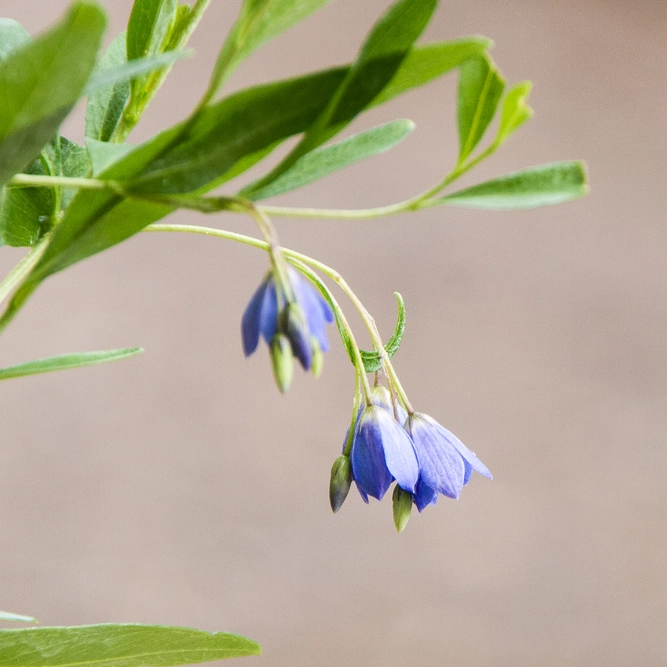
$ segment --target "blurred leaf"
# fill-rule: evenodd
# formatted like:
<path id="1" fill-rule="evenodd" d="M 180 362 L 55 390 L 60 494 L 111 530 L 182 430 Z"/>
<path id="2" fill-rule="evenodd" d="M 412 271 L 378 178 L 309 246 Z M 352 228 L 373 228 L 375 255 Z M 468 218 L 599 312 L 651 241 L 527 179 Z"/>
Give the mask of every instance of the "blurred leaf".
<path id="1" fill-rule="evenodd" d="M 405 326 L 406 313 L 403 299 L 400 293 L 396 292 L 394 294 L 398 303 L 398 317 L 394 332 L 385 346 L 388 356 L 392 358 L 400 346 L 403 337 Z M 382 366 L 381 358 L 377 351 L 368 351 L 360 350 L 366 372 L 374 372 L 380 370 Z"/>
<path id="2" fill-rule="evenodd" d="M 459 139 L 460 143 L 459 164 L 463 163 L 476 147 L 493 118 L 504 88 L 504 81 L 497 68 L 488 55 L 484 54 L 469 59 L 461 65 L 457 101 Z"/>
<path id="3" fill-rule="evenodd" d="M 299 188 L 358 161 L 389 150 L 407 136 L 415 128 L 412 121 L 403 119 L 390 122 L 351 136 L 333 145 L 317 149 L 303 156 L 285 173 L 265 188 L 251 192 L 249 196 L 254 201 L 274 196 Z M 243 189 L 238 195 L 245 196 Z"/>
<path id="4" fill-rule="evenodd" d="M 521 125 L 532 117 L 533 111 L 527 104 L 528 97 L 532 88 L 532 84 L 529 80 L 517 84 L 511 88 L 506 95 L 503 104 L 498 132 L 495 141 L 499 145 L 503 143 Z"/>
<path id="5" fill-rule="evenodd" d="M 55 138 L 45 146 L 42 152 L 42 158 L 49 166 L 49 174 L 53 176 L 61 176 L 73 178 L 82 178 L 88 176 L 91 166 L 90 160 L 86 148 L 79 145 L 57 134 Z M 66 209 L 77 191 L 75 188 L 56 188 L 60 212 Z"/>
<path id="6" fill-rule="evenodd" d="M 117 81 L 112 84 L 98 88 L 90 94 L 86 108 L 85 129 L 86 136 L 102 141 L 109 141 L 120 119 L 130 93 L 130 84 L 129 79 L 125 78 Z M 122 32 L 112 42 L 98 63 L 97 69 L 118 67 L 127 63 L 126 50 L 126 33 Z"/>
<path id="7" fill-rule="evenodd" d="M 50 227 L 55 211 L 56 202 L 54 189 L 42 187 L 15 187 L 5 186 L 0 189 L 0 244 L 17 247 L 32 246 L 37 242 L 42 234 Z M 47 174 L 41 159 L 35 159 L 24 172 L 29 174 L 40 175 Z"/>
<path id="8" fill-rule="evenodd" d="M 0 621 L 13 621 L 31 623 L 35 623 L 36 619 L 26 616 L 5 612 L 0 611 Z"/>
<path id="9" fill-rule="evenodd" d="M 30 35 L 17 21 L 7 18 L 0 18 L 0 62 L 6 58 L 10 53 L 21 46 L 30 42 Z"/>
<path id="10" fill-rule="evenodd" d="M 383 103 L 413 88 L 424 85 L 457 67 L 462 63 L 472 57 L 482 53 L 492 45 L 491 39 L 479 36 L 474 36 L 451 41 L 437 42 L 412 47 L 391 80 L 373 100 L 369 107 L 373 107 Z"/>
<path id="11" fill-rule="evenodd" d="M 99 141 L 90 137 L 86 139 L 86 144 L 92 165 L 92 174 L 94 178 L 110 166 L 135 149 L 136 145 L 125 143 L 110 143 L 106 141 Z"/>
<path id="12" fill-rule="evenodd" d="M 39 154 L 40 150 L 53 135 L 80 95 L 92 71 L 106 21 L 103 12 L 94 4 L 80 1 L 73 4 L 61 23 L 35 40 L 14 51 L 0 63 L 0 99 L 4 100 L 0 108 L 0 185 L 22 169 Z"/>
<path id="13" fill-rule="evenodd" d="M 304 19 L 313 12 L 331 1 L 329 0 L 244 0 L 236 22 L 230 31 L 217 59 L 211 78 L 207 95 L 209 101 L 214 99 L 228 77 L 239 63 L 265 42 Z"/>
<path id="14" fill-rule="evenodd" d="M 398 0 L 378 21 L 369 34 L 355 62 L 329 103 L 298 144 L 270 173 L 248 188 L 248 193 L 265 187 L 291 168 L 299 158 L 326 142 L 340 131 L 371 103 L 396 74 L 409 51 L 428 23 L 435 8 L 437 0 Z"/>
<path id="15" fill-rule="evenodd" d="M 445 196 L 435 200 L 434 204 L 445 204 L 473 208 L 503 210 L 525 209 L 562 203 L 584 196 L 587 192 L 587 180 L 584 162 L 576 161 L 565 161 L 530 168 L 501 177 Z"/>
<path id="16" fill-rule="evenodd" d="M 178 0 L 135 0 L 128 23 L 126 38 L 126 48 L 127 60 L 132 60 L 158 54 L 164 51 L 169 39 L 170 31 L 177 16 Z"/>
<path id="17" fill-rule="evenodd" d="M 220 632 L 210 633 L 188 628 L 141 625 L 106 624 L 74 627 L 53 627 L 0 630 L 0 667 L 134 667 L 166 667 L 261 654 L 259 644 L 239 636 Z"/>
<path id="18" fill-rule="evenodd" d="M 128 358 L 144 351 L 140 348 L 115 349 L 114 350 L 67 354 L 32 361 L 5 368 L 0 369 L 0 380 L 75 368 L 103 363 Z"/>

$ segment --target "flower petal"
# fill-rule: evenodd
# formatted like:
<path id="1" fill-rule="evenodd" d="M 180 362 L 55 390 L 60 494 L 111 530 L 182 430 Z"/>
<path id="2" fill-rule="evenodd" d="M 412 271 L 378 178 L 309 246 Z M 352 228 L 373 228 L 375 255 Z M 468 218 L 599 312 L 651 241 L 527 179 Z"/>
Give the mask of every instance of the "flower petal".
<path id="1" fill-rule="evenodd" d="M 298 302 L 303 310 L 307 324 L 311 334 L 316 338 L 323 352 L 327 352 L 330 348 L 326 332 L 326 325 L 327 321 L 322 306 L 322 302 L 328 307 L 326 303 L 315 289 L 301 274 L 294 270 L 288 272 Z"/>
<path id="2" fill-rule="evenodd" d="M 423 481 L 434 490 L 451 498 L 458 498 L 462 490 L 465 470 L 464 460 L 458 451 L 440 431 L 436 429 L 432 419 L 427 419 L 419 413 L 415 413 L 408 419 L 407 426 L 412 437 L 419 464 L 420 476 Z"/>
<path id="3" fill-rule="evenodd" d="M 241 325 L 242 329 L 242 340 L 244 353 L 246 357 L 252 354 L 256 349 L 259 341 L 261 316 L 264 299 L 270 277 L 268 274 L 253 295 L 244 312 Z"/>
<path id="4" fill-rule="evenodd" d="M 264 295 L 261 306 L 259 325 L 261 333 L 268 345 L 270 345 L 276 333 L 278 326 L 278 304 L 275 283 L 271 274 L 268 279 L 268 283 Z"/>
<path id="5" fill-rule="evenodd" d="M 386 414 L 382 409 L 372 406 L 365 409 L 358 423 L 352 448 L 351 457 L 353 475 L 358 488 L 366 494 L 381 500 L 394 479 L 389 471 L 385 459 L 382 432 L 376 416 L 376 412 L 382 412 Z"/>
<path id="6" fill-rule="evenodd" d="M 430 504 L 436 504 L 437 498 L 437 492 L 424 483 L 421 477 L 417 484 L 413 498 L 419 512 L 421 513 L 425 507 L 426 507 Z"/>
<path id="7" fill-rule="evenodd" d="M 412 441 L 407 433 L 388 411 L 378 406 L 371 406 L 375 413 L 375 417 L 380 428 L 386 464 L 389 471 L 396 480 L 400 487 L 407 491 L 414 492 L 419 476 L 419 467 Z"/>

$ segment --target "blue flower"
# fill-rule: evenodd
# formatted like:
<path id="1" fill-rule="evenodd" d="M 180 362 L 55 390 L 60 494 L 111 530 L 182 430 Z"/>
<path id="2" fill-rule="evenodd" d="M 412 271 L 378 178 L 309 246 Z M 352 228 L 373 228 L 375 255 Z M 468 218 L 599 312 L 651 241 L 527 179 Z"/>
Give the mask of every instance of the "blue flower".
<path id="1" fill-rule="evenodd" d="M 419 413 L 414 413 L 408 417 L 404 427 L 411 436 L 419 466 L 419 478 L 413 495 L 415 504 L 420 512 L 429 504 L 435 504 L 438 493 L 454 499 L 458 498 L 464 485 L 467 484 L 474 470 L 490 479 L 493 478 L 487 467 L 453 434 L 427 415 Z"/>
<path id="2" fill-rule="evenodd" d="M 293 355 L 297 357 L 305 370 L 310 370 L 315 355 L 330 350 L 326 332 L 326 325 L 333 322 L 334 316 L 328 304 L 316 289 L 297 271 L 288 266 L 288 277 L 296 299 L 291 301 L 285 294 L 278 294 L 273 272 L 269 271 L 248 304 L 242 318 L 242 338 L 245 357 L 255 352 L 261 335 L 270 347 L 277 335 L 286 336 L 289 341 Z"/>
<path id="3" fill-rule="evenodd" d="M 365 408 L 357 421 L 351 453 L 351 461 L 353 478 L 363 498 L 367 501 L 367 495 L 381 500 L 394 479 L 400 487 L 415 494 L 419 475 L 419 466 L 412 442 L 408 434 L 386 409 L 378 405 L 370 405 Z"/>

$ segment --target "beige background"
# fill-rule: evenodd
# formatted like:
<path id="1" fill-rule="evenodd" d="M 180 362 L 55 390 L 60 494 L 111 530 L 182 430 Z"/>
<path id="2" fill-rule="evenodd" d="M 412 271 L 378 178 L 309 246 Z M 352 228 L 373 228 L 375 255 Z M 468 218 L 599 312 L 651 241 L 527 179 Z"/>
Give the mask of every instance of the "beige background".
<path id="1" fill-rule="evenodd" d="M 239 319 L 266 266 L 266 257 L 251 249 L 200 237 L 143 235 L 48 280 L 2 338 L 2 365 L 62 352 L 142 345 L 143 357 L 112 365 L 2 384 L 2 448 L 0 452 L 0 608 L 36 615 L 45 625 L 117 621 L 177 624 L 243 633 L 261 642 L 266 655 L 243 664 L 393 667 L 403 665 L 586 667 L 664 666 L 667 662 L 667 491 L 665 158 L 667 5 L 663 1 L 543 0 L 444 2 L 424 39 L 446 39 L 479 32 L 497 40 L 493 55 L 509 81 L 533 79 L 535 119 L 467 182 L 550 160 L 587 158 L 593 193 L 581 202 L 537 211 L 502 213 L 440 209 L 373 222 L 351 223 L 279 220 L 283 243 L 315 255 L 341 270 L 389 334 L 395 316 L 394 289 L 404 293 L 409 328 L 395 363 L 413 403 L 457 433 L 491 467 L 496 481 L 475 477 L 458 502 L 444 500 L 411 521 L 403 536 L 394 533 L 389 499 L 366 507 L 354 492 L 338 516 L 331 516 L 327 498 L 328 473 L 346 430 L 352 395 L 352 370 L 337 343 L 318 381 L 299 373 L 288 397 L 273 388 L 265 348 L 246 362 L 241 354 Z M 371 113 L 350 130 L 399 117 L 413 118 L 419 129 L 398 149 L 282 199 L 284 203 L 318 206 L 373 206 L 397 201 L 435 182 L 456 156 L 454 75 Z M 232 88 L 349 61 L 386 0 L 339 0 L 253 57 L 231 81 Z M 215 0 L 192 43 L 198 57 L 178 65 L 132 140 L 140 140 L 183 117 L 201 94 L 216 51 L 240 3 Z M 2 14 L 20 19 L 33 34 L 57 18 L 66 4 L 63 0 L 1 0 Z M 253 233 L 249 220 L 177 214 L 170 221 L 218 225 Z M 106 41 L 122 29 L 132 2 L 106 0 L 112 23 Z M 80 109 L 65 127 L 68 137 L 82 139 Z M 21 253 L 3 248 L 2 269 L 7 270 Z"/>

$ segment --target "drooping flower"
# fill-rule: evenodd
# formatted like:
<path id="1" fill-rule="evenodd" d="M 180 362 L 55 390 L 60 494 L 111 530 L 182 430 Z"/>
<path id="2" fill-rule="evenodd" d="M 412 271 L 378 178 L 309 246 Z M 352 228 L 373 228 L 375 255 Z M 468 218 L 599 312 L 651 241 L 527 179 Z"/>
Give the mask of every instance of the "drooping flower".
<path id="1" fill-rule="evenodd" d="M 370 405 L 365 408 L 357 421 L 351 453 L 352 476 L 363 498 L 367 501 L 367 495 L 381 500 L 391 484 L 395 479 L 399 487 L 414 494 L 419 476 L 419 467 L 413 444 L 408 434 L 386 409 L 378 405 Z"/>
<path id="2" fill-rule="evenodd" d="M 242 339 L 245 356 L 251 355 L 257 348 L 260 336 L 264 338 L 272 353 L 274 371 L 287 368 L 288 362 L 285 357 L 285 338 L 289 343 L 292 353 L 298 360 L 306 371 L 318 365 L 318 355 L 329 350 L 329 345 L 326 333 L 326 325 L 333 322 L 334 316 L 328 304 L 315 288 L 297 271 L 288 266 L 288 276 L 295 298 L 291 300 L 286 294 L 278 292 L 273 271 L 269 271 L 251 299 L 242 317 Z M 278 386 L 284 391 L 290 383 L 277 376 Z"/>
<path id="3" fill-rule="evenodd" d="M 408 417 L 404 427 L 411 437 L 419 464 L 419 477 L 413 498 L 420 513 L 428 504 L 435 504 L 438 494 L 457 499 L 463 488 L 468 482 L 474 470 L 490 479 L 493 478 L 487 467 L 454 435 L 429 416 L 421 413 L 414 413 Z"/>

